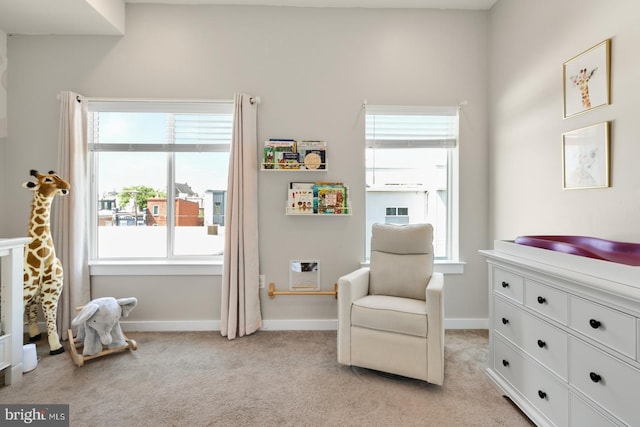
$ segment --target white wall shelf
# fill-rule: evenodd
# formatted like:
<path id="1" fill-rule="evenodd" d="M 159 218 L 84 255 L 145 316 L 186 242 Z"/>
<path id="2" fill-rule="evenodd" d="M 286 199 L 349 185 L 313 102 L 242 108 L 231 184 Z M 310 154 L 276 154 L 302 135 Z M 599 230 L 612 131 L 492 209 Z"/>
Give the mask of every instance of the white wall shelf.
<path id="1" fill-rule="evenodd" d="M 342 182 L 320 182 L 290 182 L 287 197 L 287 204 L 285 210 L 286 215 L 311 216 L 347 216 L 351 214 L 351 207 L 348 188 Z"/>
<path id="2" fill-rule="evenodd" d="M 348 206 L 341 209 L 343 213 L 302 213 L 292 208 L 286 208 L 286 215 L 291 216 L 302 216 L 317 217 L 319 216 L 332 217 L 351 216 L 351 209 L 349 203 Z"/>
<path id="3" fill-rule="evenodd" d="M 326 156 L 326 145 L 324 141 L 314 140 L 275 139 L 266 140 L 264 144 L 263 159 L 261 166 L 261 170 L 278 171 L 327 171 Z"/>
<path id="4" fill-rule="evenodd" d="M 278 172 L 327 172 L 327 164 L 323 163 L 319 164 L 317 168 L 309 168 L 303 164 L 298 163 L 297 165 L 290 165 L 286 167 L 281 168 L 280 165 L 273 163 L 269 163 L 261 162 L 261 171 Z"/>

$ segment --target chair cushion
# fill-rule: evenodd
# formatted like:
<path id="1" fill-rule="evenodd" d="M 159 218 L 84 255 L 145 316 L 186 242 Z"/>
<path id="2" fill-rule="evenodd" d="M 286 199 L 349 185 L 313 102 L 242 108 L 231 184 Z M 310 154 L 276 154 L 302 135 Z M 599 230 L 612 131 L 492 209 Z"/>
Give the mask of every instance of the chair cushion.
<path id="1" fill-rule="evenodd" d="M 370 262 L 370 282 L 369 293 L 373 295 L 384 295 L 418 299 L 423 301 L 427 298 L 425 289 L 431 276 L 432 268 L 427 255 L 399 255 L 380 252 L 372 252 Z"/>
<path id="2" fill-rule="evenodd" d="M 398 333 L 426 338 L 428 329 L 427 310 L 426 302 L 418 300 L 398 297 L 379 295 L 369 295 L 355 301 L 352 306 L 351 319 L 351 325 L 376 330 Z"/>
<path id="3" fill-rule="evenodd" d="M 427 223 L 399 225 L 393 224 L 383 224 L 377 223 L 372 225 L 371 250 L 399 254 L 433 254 L 433 229 L 432 225 Z"/>
<path id="4" fill-rule="evenodd" d="M 373 224 L 372 229 L 370 267 L 370 294 L 395 296 L 425 300 L 425 289 L 433 271 L 433 227 L 429 224 L 411 224 L 407 225 Z"/>

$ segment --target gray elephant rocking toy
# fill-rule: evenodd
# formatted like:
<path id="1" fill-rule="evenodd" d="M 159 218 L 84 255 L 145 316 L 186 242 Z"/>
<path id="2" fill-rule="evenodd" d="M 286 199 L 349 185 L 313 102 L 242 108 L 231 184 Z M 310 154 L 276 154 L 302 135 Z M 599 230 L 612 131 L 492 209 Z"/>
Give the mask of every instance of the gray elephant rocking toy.
<path id="1" fill-rule="evenodd" d="M 92 300 L 84 306 L 72 321 L 72 325 L 77 327 L 77 335 L 74 340 L 71 329 L 69 332 L 69 338 L 71 345 L 71 355 L 76 365 L 81 366 L 87 360 L 127 349 L 136 350 L 138 346 L 134 340 L 129 340 L 123 333 L 119 321 L 123 317 L 127 317 L 137 304 L 137 299 L 133 297 L 116 299 L 112 297 L 104 297 Z M 76 346 L 83 344 L 82 355 L 78 354 Z"/>

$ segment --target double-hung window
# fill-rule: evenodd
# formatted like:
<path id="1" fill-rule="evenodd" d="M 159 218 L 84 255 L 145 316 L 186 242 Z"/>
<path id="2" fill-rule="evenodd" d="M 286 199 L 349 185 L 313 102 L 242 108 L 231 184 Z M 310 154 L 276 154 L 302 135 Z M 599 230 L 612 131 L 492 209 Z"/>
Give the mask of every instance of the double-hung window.
<path id="1" fill-rule="evenodd" d="M 457 153 L 458 131 L 458 107 L 375 106 L 369 105 L 366 109 L 366 258 L 370 252 L 371 226 L 375 223 L 415 223 L 428 222 L 434 226 L 434 250 L 436 259 L 454 261 L 458 256 L 458 182 L 458 157 Z"/>
<path id="2" fill-rule="evenodd" d="M 91 181 L 89 200 L 91 218 L 90 251 L 92 260 L 131 260 L 214 259 L 222 255 L 224 248 L 225 205 L 232 129 L 233 102 L 169 102 L 165 101 L 89 100 L 88 107 L 89 158 Z"/>

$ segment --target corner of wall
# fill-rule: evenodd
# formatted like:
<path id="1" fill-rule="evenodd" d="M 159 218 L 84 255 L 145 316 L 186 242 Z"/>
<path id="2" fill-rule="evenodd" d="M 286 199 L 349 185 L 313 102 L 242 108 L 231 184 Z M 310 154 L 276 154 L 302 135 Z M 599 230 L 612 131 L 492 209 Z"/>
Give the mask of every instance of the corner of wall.
<path id="1" fill-rule="evenodd" d="M 5 200 L 5 187 L 6 177 L 4 176 L 6 169 L 6 143 L 8 131 L 7 126 L 7 75 L 8 71 L 7 46 L 7 34 L 0 30 L 0 200 Z M 5 235 L 4 228 L 6 223 L 1 219 L 6 217 L 5 209 L 6 204 L 2 204 L 0 208 L 0 236 Z"/>
<path id="2" fill-rule="evenodd" d="M 111 0 L 88 0 L 88 3 L 112 26 L 118 34 L 123 35 L 125 32 L 125 0 L 119 0 L 115 1 Z"/>

